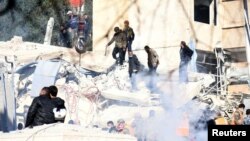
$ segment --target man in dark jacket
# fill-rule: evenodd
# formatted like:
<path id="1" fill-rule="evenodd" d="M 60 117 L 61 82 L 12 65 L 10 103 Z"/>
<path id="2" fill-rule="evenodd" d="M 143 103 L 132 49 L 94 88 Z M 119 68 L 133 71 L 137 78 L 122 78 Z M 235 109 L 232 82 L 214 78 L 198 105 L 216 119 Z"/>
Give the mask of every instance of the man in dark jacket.
<path id="1" fill-rule="evenodd" d="M 88 40 L 88 37 L 92 36 L 91 35 L 91 22 L 90 18 L 86 12 L 84 15 L 84 18 L 85 26 L 84 31 L 85 39 Z"/>
<path id="2" fill-rule="evenodd" d="M 180 82 L 184 82 L 186 83 L 188 82 L 188 78 L 187 69 L 189 61 L 190 61 L 193 54 L 193 51 L 188 47 L 184 41 L 181 41 L 180 50 L 180 58 L 181 62 L 180 60 L 179 71 L 179 80 Z"/>
<path id="3" fill-rule="evenodd" d="M 136 55 L 132 53 L 134 52 L 130 51 L 128 52 L 129 56 L 129 69 L 128 67 L 129 71 L 129 76 L 131 79 L 133 72 L 135 74 L 140 71 L 141 64 L 140 63 Z"/>
<path id="4" fill-rule="evenodd" d="M 59 97 L 57 97 L 58 90 L 56 86 L 53 85 L 49 87 L 50 91 L 50 94 L 51 100 L 54 105 L 53 111 L 55 116 L 55 120 L 56 122 L 60 122 L 64 123 L 65 118 L 66 114 L 66 108 L 64 104 L 65 103 L 64 100 Z"/>
<path id="5" fill-rule="evenodd" d="M 155 50 L 154 50 L 148 46 L 146 45 L 144 48 L 148 55 L 148 65 L 150 74 L 154 74 L 155 73 L 157 68 L 159 64 L 159 57 Z"/>
<path id="6" fill-rule="evenodd" d="M 129 26 L 129 21 L 127 20 L 125 21 L 124 22 L 124 27 L 123 31 L 126 35 L 127 40 L 127 44 L 126 49 L 128 49 L 128 51 L 132 51 L 132 43 L 134 39 L 134 35 L 135 37 L 133 29 Z M 123 60 L 124 58 L 125 60 L 126 51 L 125 49 L 124 54 Z"/>
<path id="7" fill-rule="evenodd" d="M 49 94 L 49 89 L 43 88 L 43 91 L 47 91 L 44 94 L 34 98 L 30 107 L 29 108 L 26 120 L 25 127 L 31 127 L 40 125 L 47 124 L 55 123 L 55 120 L 53 111 L 54 105 L 51 100 Z"/>
<path id="8" fill-rule="evenodd" d="M 68 11 L 67 13 L 68 17 L 67 28 L 69 36 L 70 43 L 70 47 L 73 47 L 75 41 L 77 36 L 78 22 L 78 18 L 76 13 L 75 12 L 73 13 L 72 11 Z"/>
<path id="9" fill-rule="evenodd" d="M 124 52 L 126 48 L 127 40 L 126 41 L 126 36 L 123 31 L 118 28 L 120 27 L 116 27 L 114 28 L 115 34 L 114 33 L 113 37 L 110 42 L 106 45 L 106 48 L 114 42 L 115 42 L 115 46 L 112 53 L 113 58 L 116 60 L 116 64 L 119 60 L 119 63 L 121 65 L 123 65 L 124 57 Z M 119 54 L 119 59 L 118 61 L 116 56 L 117 55 L 118 52 Z"/>
<path id="10" fill-rule="evenodd" d="M 137 89 L 136 82 L 136 72 L 137 74 L 140 70 L 140 66 L 141 67 L 140 63 L 136 55 L 132 53 L 134 52 L 130 51 L 128 52 L 129 56 L 129 65 L 128 69 L 129 75 L 131 82 L 132 90 L 136 90 Z"/>
<path id="11" fill-rule="evenodd" d="M 116 131 L 117 133 L 116 128 L 113 122 L 113 121 L 108 121 L 107 124 L 108 128 L 108 132 L 111 133 L 116 133 Z"/>

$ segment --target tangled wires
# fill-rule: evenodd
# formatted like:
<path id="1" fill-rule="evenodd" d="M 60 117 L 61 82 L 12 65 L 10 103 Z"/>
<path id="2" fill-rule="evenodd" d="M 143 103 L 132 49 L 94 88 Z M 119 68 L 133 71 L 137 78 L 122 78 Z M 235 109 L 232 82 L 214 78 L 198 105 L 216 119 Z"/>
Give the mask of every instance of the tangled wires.
<path id="1" fill-rule="evenodd" d="M 84 98 L 88 99 L 89 105 L 90 105 L 89 108 L 85 114 L 86 114 L 86 120 L 91 122 L 93 119 L 95 115 L 97 109 L 96 106 L 99 100 L 100 94 L 100 93 L 99 89 L 95 86 L 88 87 L 87 89 L 83 91 L 79 90 L 74 90 L 72 86 L 68 85 L 64 85 L 63 88 L 66 94 L 65 99 L 68 107 L 68 111 L 69 115 L 71 121 L 74 115 L 76 121 L 79 121 L 79 115 L 78 117 L 79 110 L 83 111 L 80 109 L 79 108 L 79 100 Z M 85 107 L 80 107 L 83 108 Z"/>

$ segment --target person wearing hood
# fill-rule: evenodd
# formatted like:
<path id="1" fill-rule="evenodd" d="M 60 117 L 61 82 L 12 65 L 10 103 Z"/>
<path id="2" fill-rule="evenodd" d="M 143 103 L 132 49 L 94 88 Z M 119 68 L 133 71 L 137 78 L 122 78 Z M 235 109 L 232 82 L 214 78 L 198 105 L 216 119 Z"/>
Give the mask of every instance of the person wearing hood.
<path id="1" fill-rule="evenodd" d="M 56 122 L 60 122 L 64 123 L 65 118 L 66 114 L 66 108 L 64 104 L 65 103 L 64 100 L 59 97 L 57 97 L 58 90 L 56 86 L 53 85 L 49 87 L 50 91 L 50 94 L 51 100 L 54 105 L 53 111 L 55 119 Z"/>

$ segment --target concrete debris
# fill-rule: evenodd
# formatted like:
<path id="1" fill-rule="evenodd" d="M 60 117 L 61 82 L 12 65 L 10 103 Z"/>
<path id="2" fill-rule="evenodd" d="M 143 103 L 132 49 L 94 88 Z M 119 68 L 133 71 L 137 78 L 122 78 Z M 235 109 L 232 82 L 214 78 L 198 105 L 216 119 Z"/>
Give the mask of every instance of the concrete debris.
<path id="1" fill-rule="evenodd" d="M 48 140 L 49 141 L 61 140 L 66 141 L 72 141 L 72 137 L 74 141 L 88 141 L 92 140 L 105 141 L 118 141 L 116 140 L 123 141 L 136 141 L 136 138 L 128 135 L 114 134 L 109 134 L 105 132 L 100 130 L 100 128 L 89 128 L 87 129 L 83 127 L 74 125 L 62 124 L 52 124 L 50 125 L 46 125 L 35 127 L 31 129 L 26 129 L 24 130 L 11 132 L 7 134 L 1 133 L 0 134 L 0 140 L 3 141 L 10 141 L 10 139 L 17 141 L 31 140 L 40 141 Z"/>
<path id="2" fill-rule="evenodd" d="M 131 90 L 131 84 L 128 75 L 127 63 L 122 66 L 113 67 L 108 74 L 97 74 L 88 70 L 65 61 L 62 61 L 56 80 L 56 84 L 59 88 L 61 97 L 67 102 L 67 106 L 69 110 L 67 121 L 72 120 L 78 120 L 81 125 L 87 126 L 96 123 L 106 123 L 103 119 L 98 118 L 102 110 L 102 115 L 105 110 L 112 106 L 127 106 L 132 108 L 134 106 L 146 106 L 149 110 L 153 106 L 160 106 L 162 101 L 160 94 L 152 94 L 149 89 L 145 85 L 145 83 L 139 85 L 139 91 L 133 92 Z M 177 89 L 176 84 L 173 91 L 168 91 L 171 93 L 178 93 L 183 98 L 174 106 L 181 107 L 196 97 L 195 101 L 202 103 L 213 110 L 221 110 L 227 118 L 230 118 L 233 110 L 243 99 L 242 97 L 237 99 L 237 96 L 233 95 L 219 96 L 211 93 L 203 94 L 202 88 L 206 88 L 211 87 L 211 84 L 215 82 L 215 78 L 210 75 L 193 74 L 197 82 L 191 82 L 186 85 L 179 85 Z M 22 113 L 24 110 L 19 111 L 19 108 L 23 109 L 24 105 L 28 106 L 31 102 L 31 97 L 28 96 L 32 85 L 32 74 L 26 78 L 16 79 L 16 90 L 18 90 L 18 111 Z M 173 84 L 164 83 L 164 87 L 170 87 L 167 89 L 172 89 Z M 185 93 L 176 92 L 180 89 L 185 89 Z M 177 96 L 173 96 L 177 99 L 181 99 Z M 199 109 L 204 109 L 202 105 Z M 119 110 L 115 112 L 123 113 Z M 21 77 L 17 73 L 16 76 Z"/>

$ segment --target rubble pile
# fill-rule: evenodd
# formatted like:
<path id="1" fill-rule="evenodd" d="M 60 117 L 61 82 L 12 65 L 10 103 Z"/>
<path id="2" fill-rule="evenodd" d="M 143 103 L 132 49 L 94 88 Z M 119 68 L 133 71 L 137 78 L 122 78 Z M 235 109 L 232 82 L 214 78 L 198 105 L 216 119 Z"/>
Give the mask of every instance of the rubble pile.
<path id="1" fill-rule="evenodd" d="M 102 114 L 105 117 L 104 113 L 106 109 L 111 108 L 116 111 L 121 112 L 121 111 L 115 109 L 123 108 L 128 106 L 128 109 L 132 109 L 143 101 L 146 101 L 146 105 L 143 106 L 150 106 L 147 110 L 152 108 L 151 102 L 150 91 L 142 84 L 140 84 L 140 90 L 136 93 L 127 93 L 130 91 L 131 87 L 130 79 L 128 75 L 128 64 L 121 66 L 112 67 L 108 73 L 99 73 L 85 69 L 81 67 L 65 61 L 61 59 L 61 66 L 58 72 L 55 85 L 59 88 L 59 92 L 58 96 L 65 100 L 68 114 L 67 113 L 66 122 L 72 120 L 82 125 L 87 126 L 92 125 L 99 122 L 100 119 L 96 119 Z M 33 98 L 30 95 L 32 87 L 32 79 L 34 70 L 37 64 L 36 62 L 26 65 L 19 69 L 15 75 L 16 76 L 15 85 L 15 89 L 18 94 L 17 97 L 17 113 L 22 116 L 19 118 L 19 122 L 24 123 L 28 107 L 31 103 Z M 128 116 L 126 116 L 132 118 L 134 113 L 135 113 L 139 110 L 136 110 Z M 158 101 L 155 98 L 154 101 Z M 107 121 L 101 121 L 104 123 Z"/>
<path id="2" fill-rule="evenodd" d="M 9 141 L 14 139 L 16 141 L 33 140 L 37 141 L 52 140 L 56 140 L 73 141 L 71 140 L 78 141 L 87 141 L 91 140 L 106 141 L 118 141 L 116 140 L 123 141 L 136 141 L 136 138 L 128 135 L 116 134 L 109 134 L 104 131 L 101 131 L 100 128 L 89 128 L 87 129 L 80 126 L 67 124 L 60 124 L 56 123 L 54 124 L 38 126 L 36 128 L 14 131 L 7 134 L 1 134 L 0 139 L 2 141 Z"/>
<path id="3" fill-rule="evenodd" d="M 135 114 L 140 112 L 144 118 L 148 116 L 148 111 L 153 109 L 160 112 L 164 110 L 164 104 L 170 104 L 168 103 L 162 103 L 161 94 L 153 94 L 147 84 L 148 78 L 143 74 L 139 77 L 138 86 L 139 90 L 135 92 L 131 90 L 131 86 L 130 79 L 128 75 L 128 65 L 126 62 L 124 66 L 111 66 L 107 73 L 98 73 L 84 68 L 63 60 L 59 60 L 62 62 L 56 78 L 56 85 L 59 89 L 59 97 L 63 98 L 66 102 L 67 114 L 65 122 L 69 123 L 72 122 L 75 124 L 81 125 L 85 127 L 92 127 L 95 125 L 105 126 L 106 122 L 110 120 L 116 121 L 119 117 L 123 117 L 129 123 L 131 122 Z M 215 83 L 215 78 L 208 74 L 190 73 L 193 82 L 190 82 L 184 86 L 178 85 L 178 82 L 167 81 L 163 78 L 157 79 L 158 83 L 162 83 L 162 87 L 167 88 L 166 93 L 172 93 L 179 99 L 173 99 L 173 97 L 166 97 L 173 101 L 177 100 L 180 102 L 172 102 L 179 105 L 177 109 L 190 102 L 196 104 L 192 106 L 198 109 L 191 111 L 195 113 L 200 110 L 204 110 L 208 108 L 215 111 L 221 111 L 226 118 L 230 119 L 233 112 L 239 103 L 242 103 L 245 99 L 249 99 L 249 96 L 245 94 L 231 95 L 228 94 L 224 95 L 218 95 L 212 91 L 208 93 L 207 89 L 211 89 L 213 83 Z M 18 79 L 15 80 L 15 87 L 18 94 L 17 97 L 17 114 L 19 123 L 25 123 L 25 116 L 33 98 L 29 96 L 32 88 L 32 81 L 33 73 L 37 62 L 34 62 L 22 67 L 15 75 Z M 22 68 L 25 73 L 21 73 Z M 185 92 L 181 94 L 184 90 Z"/>

